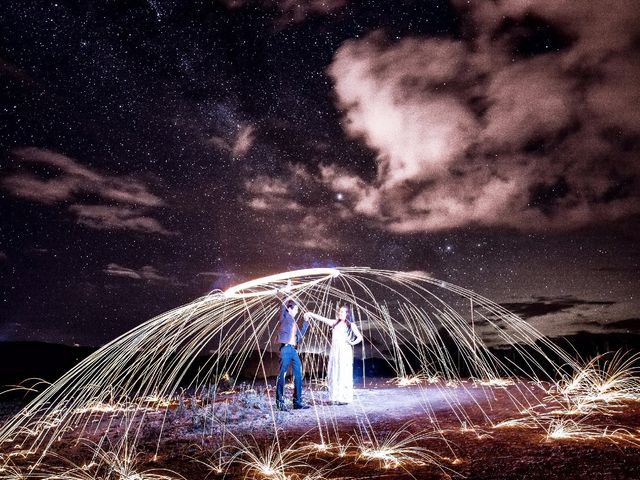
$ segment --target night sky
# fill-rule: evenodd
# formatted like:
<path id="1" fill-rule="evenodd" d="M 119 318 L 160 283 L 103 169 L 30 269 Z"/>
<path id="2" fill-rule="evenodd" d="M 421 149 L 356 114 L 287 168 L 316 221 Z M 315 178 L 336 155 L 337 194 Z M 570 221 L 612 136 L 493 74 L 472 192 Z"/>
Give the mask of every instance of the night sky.
<path id="1" fill-rule="evenodd" d="M 636 0 L 574 2 L 551 0 L 450 1 L 246 0 L 164 1 L 2 1 L 0 19 L 0 341 L 35 341 L 98 346 L 157 314 L 207 293 L 258 276 L 310 266 L 358 266 L 423 272 L 470 289 L 506 305 L 552 337 L 579 332 L 640 332 L 640 8 Z"/>

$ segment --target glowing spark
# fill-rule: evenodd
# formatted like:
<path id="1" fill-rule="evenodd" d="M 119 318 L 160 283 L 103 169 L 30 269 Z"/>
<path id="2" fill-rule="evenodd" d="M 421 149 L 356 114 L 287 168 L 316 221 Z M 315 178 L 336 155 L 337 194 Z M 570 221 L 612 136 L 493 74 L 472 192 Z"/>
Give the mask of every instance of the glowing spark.
<path id="1" fill-rule="evenodd" d="M 591 413 L 597 411 L 604 413 L 611 413 L 617 408 L 621 408 L 626 401 L 640 401 L 640 367 L 639 363 L 640 357 L 638 353 L 632 355 L 617 352 L 599 355 L 588 362 L 584 365 L 576 367 L 576 372 L 570 377 L 566 377 L 549 389 L 550 396 L 547 400 L 557 400 L 563 405 L 563 409 L 554 411 L 559 414 L 571 415 Z M 561 396 L 558 400 L 556 395 Z"/>
<path id="2" fill-rule="evenodd" d="M 511 386 L 515 384 L 514 380 L 509 379 L 499 378 L 492 378 L 494 379 L 485 380 L 478 382 L 480 385 L 496 387 L 502 387 Z"/>
<path id="3" fill-rule="evenodd" d="M 330 450 L 331 446 L 325 443 L 313 443 L 309 445 L 311 448 L 320 452 L 326 452 Z"/>
<path id="4" fill-rule="evenodd" d="M 400 377 L 396 377 L 386 382 L 395 384 L 401 387 L 417 385 L 422 384 L 424 381 L 431 384 L 436 383 L 440 380 L 437 376 L 432 376 L 421 373 L 411 375 L 407 375 Z"/>
<path id="5" fill-rule="evenodd" d="M 239 464 L 247 479 L 259 479 L 265 476 L 277 480 L 287 480 L 291 478 L 288 472 L 306 470 L 316 471 L 306 463 L 307 454 L 304 448 L 296 448 L 297 441 L 285 447 L 281 446 L 277 438 L 273 438 L 271 443 L 262 444 L 253 437 L 249 441 L 237 437 L 229 432 L 236 444 L 234 447 L 236 451 L 228 465 Z"/>
<path id="6" fill-rule="evenodd" d="M 492 426 L 492 428 L 496 429 L 505 428 L 522 428 L 533 429 L 538 427 L 533 418 L 534 417 L 524 417 L 526 418 L 513 419 L 502 421 Z"/>
<path id="7" fill-rule="evenodd" d="M 274 295 L 278 293 L 278 289 L 269 286 L 278 284 L 288 280 L 299 279 L 303 279 L 303 282 L 292 284 L 287 293 L 307 288 L 340 275 L 340 271 L 332 268 L 312 268 L 287 272 L 273 275 L 246 282 L 227 289 L 224 293 L 225 298 L 248 298 L 269 295 Z M 311 276 L 311 280 L 307 279 Z"/>
<path id="8" fill-rule="evenodd" d="M 361 458 L 367 463 L 376 460 L 381 467 L 387 469 L 400 467 L 406 470 L 408 465 L 433 465 L 443 471 L 447 469 L 441 464 L 441 457 L 435 453 L 418 445 L 423 442 L 435 440 L 434 436 L 425 432 L 413 433 L 407 429 L 410 424 L 405 424 L 397 430 L 379 437 L 375 435 L 371 429 L 364 427 L 361 434 L 356 435 L 357 443 Z"/>
<path id="9" fill-rule="evenodd" d="M 547 441 L 554 440 L 574 440 L 579 441 L 604 439 L 615 442 L 621 441 L 638 445 L 638 437 L 623 429 L 615 429 L 610 431 L 607 429 L 583 425 L 579 422 L 569 419 L 553 420 L 546 429 L 546 437 Z"/>
<path id="10" fill-rule="evenodd" d="M 148 320 L 98 350 L 70 370 L 0 428 L 0 446 L 15 440 L 44 457 L 56 442 L 98 435 L 117 424 L 122 434 L 137 440 L 145 418 L 158 413 L 164 417 L 158 436 L 159 449 L 165 423 L 172 421 L 176 397 L 182 406 L 202 418 L 204 407 L 214 407 L 221 395 L 229 405 L 235 400 L 223 394 L 242 396 L 236 378 L 254 378 L 245 390 L 262 390 L 273 405 L 265 358 L 275 353 L 273 339 L 283 295 L 282 287 L 291 279 L 291 285 L 284 294 L 295 294 L 300 304 L 325 316 L 334 316 L 338 304 L 348 303 L 366 340 L 356 347 L 360 358 L 382 357 L 395 370 L 399 384 L 415 385 L 440 379 L 438 387 L 467 388 L 462 376 L 486 380 L 524 378 L 512 386 L 518 391 L 541 372 L 547 376 L 562 371 L 555 358 L 575 371 L 576 361 L 528 324 L 499 305 L 471 291 L 418 273 L 404 273 L 355 267 L 307 269 L 277 274 L 240 284 L 223 292 L 215 292 Z M 594 382 L 592 373 L 582 375 L 597 387 L 593 395 L 612 405 L 612 391 L 631 399 L 636 391 L 632 378 L 617 374 L 610 374 L 607 381 Z M 363 457 L 381 455 L 379 461 L 394 464 L 389 455 L 404 463 L 412 461 L 393 450 L 401 439 L 389 440 L 390 446 L 376 441 L 367 444 L 361 439 Z M 264 462 L 266 470 L 282 474 L 280 457 L 302 460 L 297 453 L 274 446 L 270 461 Z M 302 354 L 307 346 L 328 345 L 327 331 L 311 326 L 300 348 Z M 444 394 L 444 399 L 461 423 L 470 418 L 464 401 L 456 395 Z M 324 358 L 304 359 L 306 378 L 321 379 L 326 371 Z M 483 338 L 497 338 L 513 350 L 508 364 L 497 357 Z M 250 453 L 236 455 L 251 475 L 263 475 L 257 466 L 267 453 L 258 454 L 255 450 L 253 460 Z M 317 418 L 319 431 L 329 431 L 336 423 L 335 412 Z M 210 358 L 197 374 L 191 374 L 200 354 L 208 350 Z M 428 454 L 407 443 L 407 455 L 416 460 Z M 280 442 L 276 421 L 280 412 L 273 412 L 274 442 Z M 566 390 L 580 392 L 581 379 Z M 412 371 L 437 372 L 437 377 L 425 373 L 413 375 Z M 474 401 L 473 410 L 485 407 Z M 526 385 L 524 393 L 530 396 L 532 390 Z M 180 392 L 189 391 L 190 398 L 184 398 Z M 510 394 L 515 406 L 522 407 Z"/>
<path id="11" fill-rule="evenodd" d="M 45 476 L 49 480 L 90 480 L 103 479 L 132 480 L 186 480 L 184 477 L 173 471 L 166 469 L 141 469 L 142 457 L 136 450 L 129 438 L 125 436 L 118 444 L 114 445 L 107 441 L 109 449 L 89 441 L 84 442 L 91 447 L 93 459 L 89 464 L 78 465 L 64 457 L 56 454 L 52 455 L 63 463 L 66 468 L 53 474 Z"/>

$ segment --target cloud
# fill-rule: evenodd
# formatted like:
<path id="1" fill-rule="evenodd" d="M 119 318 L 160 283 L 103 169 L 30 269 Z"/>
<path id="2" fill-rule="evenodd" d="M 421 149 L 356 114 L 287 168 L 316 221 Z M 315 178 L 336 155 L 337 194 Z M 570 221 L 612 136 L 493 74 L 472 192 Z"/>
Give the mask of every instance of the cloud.
<path id="1" fill-rule="evenodd" d="M 457 77 L 464 68 L 465 48 L 451 41 L 407 39 L 391 50 L 384 47 L 384 37 L 378 33 L 372 35 L 365 41 L 348 41 L 338 50 L 328 72 L 335 82 L 335 92 L 345 112 L 346 130 L 349 135 L 360 139 L 379 152 L 379 171 L 391 188 L 408 179 L 418 180 L 428 178 L 434 173 L 443 171 L 455 157 L 466 150 L 477 133 L 474 116 L 454 92 L 435 92 L 438 86 Z"/>
<path id="2" fill-rule="evenodd" d="M 396 232 L 436 231 L 473 224 L 512 227 L 525 231 L 546 229 L 565 230 L 640 214 L 640 165 L 636 160 L 640 145 L 640 111 L 634 107 L 640 99 L 640 61 L 635 53 L 640 32 L 640 11 L 629 1 L 612 12 L 609 3 L 598 1 L 587 4 L 544 0 L 527 2 L 515 1 L 459 3 L 464 29 L 475 33 L 457 38 L 414 37 L 391 42 L 380 32 L 342 44 L 328 69 L 348 136 L 363 140 L 377 155 L 377 176 L 370 182 L 345 169 L 329 163 L 323 166 L 319 183 L 335 192 L 349 192 L 351 214 L 371 219 L 381 228 Z"/>
<path id="3" fill-rule="evenodd" d="M 617 329 L 629 331 L 631 330 L 636 331 L 640 331 L 640 318 L 628 318 L 620 320 L 612 321 L 602 324 L 601 326 L 606 329 Z"/>
<path id="4" fill-rule="evenodd" d="M 20 174 L 10 175 L 2 180 L 2 187 L 13 195 L 21 198 L 47 204 L 52 204 L 70 199 L 73 195 L 74 191 L 79 189 L 79 180 L 69 177 L 58 179 L 43 180 L 40 178 L 28 173 L 18 173 Z"/>
<path id="5" fill-rule="evenodd" d="M 341 243 L 335 226 L 333 222 L 316 214 L 308 213 L 299 221 L 280 224 L 278 228 L 279 233 L 278 237 L 281 243 L 285 245 L 289 245 L 295 248 L 300 247 L 311 250 L 333 251 L 337 249 Z"/>
<path id="6" fill-rule="evenodd" d="M 565 312 L 572 311 L 583 310 L 590 307 L 607 307 L 616 303 L 609 301 L 590 301 L 577 298 L 570 296 L 562 297 L 534 297 L 533 301 L 529 302 L 519 302 L 501 303 L 501 306 L 512 312 L 526 319 Z"/>
<path id="7" fill-rule="evenodd" d="M 253 144 L 255 139 L 254 136 L 254 128 L 251 126 L 245 126 L 239 131 L 232 148 L 232 153 L 234 157 L 242 156 L 246 154 Z"/>
<path id="8" fill-rule="evenodd" d="M 96 205 L 81 205 L 77 204 L 69 206 L 69 211 L 76 214 L 78 223 L 99 230 L 110 230 L 114 229 L 135 231 L 145 233 L 155 233 L 165 235 L 174 235 L 177 233 L 165 229 L 156 219 L 146 216 L 143 210 L 135 209 L 124 207 Z"/>
<path id="9" fill-rule="evenodd" d="M 14 196 L 40 203 L 52 204 L 77 200 L 82 195 L 90 194 L 98 196 L 106 201 L 115 202 L 127 206 L 110 206 L 73 204 L 68 210 L 76 214 L 78 223 L 97 229 L 117 228 L 152 233 L 171 234 L 158 221 L 148 216 L 148 210 L 166 204 L 163 200 L 149 191 L 148 186 L 136 179 L 106 175 L 92 170 L 82 165 L 70 157 L 44 149 L 33 147 L 14 149 L 11 154 L 16 166 L 16 171 L 6 176 L 0 181 L 0 185 Z M 39 175 L 25 170 L 31 167 L 39 167 Z"/>
<path id="10" fill-rule="evenodd" d="M 295 212 L 303 210 L 303 207 L 296 198 L 297 187 L 301 182 L 311 181 L 304 169 L 291 166 L 291 176 L 280 179 L 262 175 L 246 180 L 244 186 L 246 192 L 249 196 L 247 202 L 250 207 L 255 210 L 274 213 L 283 212 Z"/>
<path id="11" fill-rule="evenodd" d="M 106 175 L 93 171 L 67 156 L 44 149 L 33 147 L 26 147 L 12 150 L 11 154 L 16 163 L 21 167 L 38 164 L 50 167 L 50 178 L 44 178 L 29 172 L 19 171 L 5 177 L 2 181 L 2 186 L 16 196 L 44 203 L 53 203 L 69 200 L 82 193 L 90 193 L 99 195 L 105 199 L 144 206 L 156 207 L 164 204 L 162 199 L 148 191 L 148 187 L 137 180 L 129 178 Z"/>
<path id="12" fill-rule="evenodd" d="M 151 266 L 144 266 L 138 270 L 121 266 L 115 263 L 111 263 L 102 271 L 110 276 L 133 279 L 134 280 L 147 280 L 153 282 L 168 282 L 172 280 L 168 277 L 164 276 L 159 273 L 157 269 Z"/>
<path id="13" fill-rule="evenodd" d="M 279 220 L 276 226 L 278 243 L 292 247 L 313 250 L 331 251 L 346 244 L 341 237 L 344 229 L 338 227 L 342 217 L 342 208 L 336 204 L 330 215 L 324 206 L 312 206 L 312 199 L 322 194 L 321 187 L 307 169 L 299 165 L 290 164 L 284 177 L 278 178 L 262 175 L 247 180 L 244 185 L 246 195 L 245 202 L 252 210 L 264 215 L 277 216 Z"/>
<path id="14" fill-rule="evenodd" d="M 8 260 L 8 257 L 6 253 L 1 251 L 0 252 L 0 262 L 4 262 Z"/>
<path id="15" fill-rule="evenodd" d="M 235 137 L 231 142 L 219 136 L 213 136 L 207 140 L 207 144 L 214 145 L 219 149 L 230 153 L 233 158 L 240 158 L 246 155 L 255 142 L 255 130 L 253 126 L 249 125 L 245 125 L 240 127 Z"/>

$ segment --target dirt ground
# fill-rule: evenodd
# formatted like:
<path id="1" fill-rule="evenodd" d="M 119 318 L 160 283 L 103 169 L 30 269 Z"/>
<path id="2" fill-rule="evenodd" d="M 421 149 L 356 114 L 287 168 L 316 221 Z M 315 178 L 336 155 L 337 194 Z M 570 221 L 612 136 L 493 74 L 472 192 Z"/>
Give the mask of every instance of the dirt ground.
<path id="1" fill-rule="evenodd" d="M 257 392 L 250 390 L 221 394 L 206 406 L 193 396 L 163 412 L 150 411 L 136 423 L 139 439 L 135 456 L 130 463 L 138 472 L 169 469 L 190 480 L 224 478 L 278 478 L 276 474 L 259 473 L 242 462 L 252 456 L 268 456 L 270 447 L 291 464 L 282 466 L 287 478 L 303 479 L 315 469 L 320 469 L 317 478 L 411 478 L 524 479 L 640 479 L 640 403 L 630 402 L 608 414 L 595 413 L 579 419 L 580 428 L 604 433 L 591 439 L 548 439 L 547 432 L 551 416 L 540 416 L 537 423 L 495 429 L 501 421 L 528 418 L 523 412 L 528 408 L 540 413 L 553 411 L 554 405 L 544 405 L 544 392 L 537 386 L 524 383 L 503 387 L 474 385 L 470 383 L 446 386 L 442 384 L 402 387 L 375 380 L 357 388 L 354 403 L 347 405 L 332 405 L 322 387 L 305 385 L 305 400 L 312 408 L 277 413 L 272 410 L 272 391 Z M 47 459 L 43 464 L 52 469 L 85 464 L 92 450 L 71 440 L 80 435 L 70 431 L 51 447 L 59 457 Z M 114 444 L 122 437 L 121 414 L 103 414 L 91 416 L 82 437 L 97 440 L 105 431 Z M 362 447 L 380 445 L 395 435 L 394 445 L 404 441 L 406 458 L 399 462 L 362 456 Z M 33 463 L 32 457 L 13 456 L 11 461 L 21 468 Z M 427 455 L 437 460 L 438 466 L 425 460 Z M 4 454 L 10 453 L 12 446 L 4 445 Z M 577 421 L 578 417 L 565 417 Z"/>

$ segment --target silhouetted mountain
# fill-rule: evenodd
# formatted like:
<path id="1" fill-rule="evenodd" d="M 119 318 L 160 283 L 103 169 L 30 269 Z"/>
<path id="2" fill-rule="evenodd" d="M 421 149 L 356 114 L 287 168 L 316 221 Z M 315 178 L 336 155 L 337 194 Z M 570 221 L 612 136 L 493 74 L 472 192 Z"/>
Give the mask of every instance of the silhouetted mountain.
<path id="1" fill-rule="evenodd" d="M 5 390 L 5 385 L 15 385 L 29 378 L 39 378 L 50 382 L 54 381 L 71 368 L 96 350 L 95 348 L 83 347 L 72 347 L 64 345 L 36 342 L 0 342 L 0 390 Z"/>
<path id="2" fill-rule="evenodd" d="M 79 347 L 33 342 L 0 342 L 0 386 L 17 384 L 27 378 L 40 378 L 52 382 L 96 350 L 95 348 Z M 640 352 L 640 335 L 628 333 L 600 333 L 580 332 L 572 336 L 552 339 L 555 344 L 571 353 L 571 357 L 591 358 L 596 355 L 610 351 L 625 350 Z M 271 379 L 276 376 L 279 358 L 277 352 L 268 352 L 261 357 L 256 352 L 252 352 L 241 362 L 244 366 L 241 372 L 233 372 L 237 378 L 251 381 L 265 375 Z M 387 361 L 380 358 L 367 358 L 363 361 L 356 357 L 354 361 L 354 377 L 359 380 L 364 372 L 367 377 L 393 377 L 395 373 Z M 513 348 L 497 348 L 490 351 L 507 363 L 513 371 L 528 371 L 528 366 Z M 200 357 L 194 361 L 184 378 L 190 379 L 209 371 L 215 357 L 207 356 Z M 461 375 L 466 376 L 469 372 L 464 358 L 460 355 L 451 339 L 443 338 L 444 342 Z M 326 363 L 325 355 L 302 353 L 304 364 L 312 364 L 320 372 Z M 414 369 L 419 369 L 419 361 L 407 355 L 407 359 Z M 536 359 L 540 353 L 528 346 L 525 350 Z M 231 357 L 221 363 L 236 364 L 237 358 Z M 553 361 L 563 363 L 559 358 L 549 358 Z M 208 380 L 200 377 L 200 382 Z M 212 372 L 221 374 L 226 372 Z"/>
<path id="3" fill-rule="evenodd" d="M 626 332 L 596 333 L 581 331 L 574 335 L 569 336 L 556 339 L 552 339 L 557 345 L 566 350 L 572 350 L 578 353 L 582 358 L 587 359 L 606 352 L 620 350 L 626 350 L 640 352 L 640 334 Z"/>

